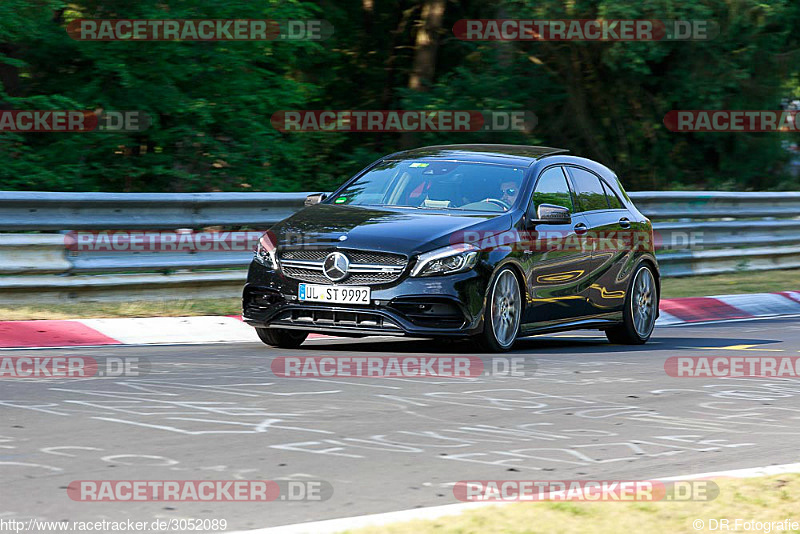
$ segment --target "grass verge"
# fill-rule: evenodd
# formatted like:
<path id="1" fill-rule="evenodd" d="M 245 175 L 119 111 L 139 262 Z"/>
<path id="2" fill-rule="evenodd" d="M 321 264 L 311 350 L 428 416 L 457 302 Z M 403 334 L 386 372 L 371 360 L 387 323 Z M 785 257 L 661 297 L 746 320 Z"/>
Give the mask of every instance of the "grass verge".
<path id="1" fill-rule="evenodd" d="M 522 503 L 474 510 L 460 515 L 425 521 L 414 521 L 347 531 L 352 534 L 464 534 L 488 532 L 510 534 L 548 534 L 571 533 L 615 534 L 620 532 L 666 534 L 709 532 L 719 532 L 721 527 L 710 529 L 715 524 L 709 520 L 729 519 L 729 531 L 766 532 L 762 529 L 747 529 L 741 524 L 737 530 L 733 528 L 737 518 L 745 521 L 782 522 L 786 519 L 800 523 L 800 474 L 786 474 L 774 476 L 745 479 L 716 479 L 720 489 L 719 497 L 709 502 L 663 502 L 558 502 Z M 800 530 L 779 530 L 773 525 L 771 532 L 800 532 Z M 703 528 L 695 528 L 698 519 L 703 521 Z"/>
<path id="2" fill-rule="evenodd" d="M 759 271 L 675 278 L 662 278 L 662 298 L 671 298 L 730 294 L 761 293 L 781 291 L 800 291 L 800 269 Z"/>
<path id="3" fill-rule="evenodd" d="M 51 303 L 45 304 L 32 303 L 21 306 L 0 305 L 0 320 L 61 319 L 77 318 L 183 316 L 212 315 L 237 315 L 241 313 L 241 300 L 237 297 L 222 299 L 169 300 L 156 301 Z M 800 269 L 698 276 L 683 278 L 667 278 L 662 281 L 662 298 L 670 298 L 740 293 L 749 293 L 800 290 Z"/>

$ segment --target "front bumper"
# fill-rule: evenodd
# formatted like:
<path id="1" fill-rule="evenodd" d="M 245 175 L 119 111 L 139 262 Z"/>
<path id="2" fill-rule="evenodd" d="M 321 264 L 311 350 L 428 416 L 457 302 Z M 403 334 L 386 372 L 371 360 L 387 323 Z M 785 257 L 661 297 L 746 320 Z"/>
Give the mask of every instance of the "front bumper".
<path id="1" fill-rule="evenodd" d="M 301 302 L 297 300 L 299 282 L 266 269 L 254 261 L 249 268 L 248 281 L 243 291 L 243 320 L 254 327 L 294 329 L 312 332 L 356 336 L 374 335 L 417 336 L 467 336 L 481 331 L 483 306 L 486 284 L 480 268 L 450 276 L 412 278 L 405 275 L 392 284 L 372 286 L 370 305 L 353 305 Z"/>

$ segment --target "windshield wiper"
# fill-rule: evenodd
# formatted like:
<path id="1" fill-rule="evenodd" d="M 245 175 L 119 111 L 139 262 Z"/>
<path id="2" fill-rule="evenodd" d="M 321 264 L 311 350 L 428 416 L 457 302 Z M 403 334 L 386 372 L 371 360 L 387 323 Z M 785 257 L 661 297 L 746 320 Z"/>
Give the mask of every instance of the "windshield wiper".
<path id="1" fill-rule="evenodd" d="M 444 207 L 422 206 L 403 206 L 397 205 L 399 206 L 384 206 L 387 207 L 407 209 L 430 210 L 463 210 L 463 208 L 455 207 Z"/>
<path id="2" fill-rule="evenodd" d="M 482 211 L 480 210 L 475 210 L 467 209 L 460 207 L 443 207 L 443 208 L 427 206 L 416 206 L 394 205 L 374 205 L 377 207 L 403 209 L 425 210 L 446 211 L 450 210 L 459 211 Z M 502 211 L 506 212 L 507 210 Z"/>

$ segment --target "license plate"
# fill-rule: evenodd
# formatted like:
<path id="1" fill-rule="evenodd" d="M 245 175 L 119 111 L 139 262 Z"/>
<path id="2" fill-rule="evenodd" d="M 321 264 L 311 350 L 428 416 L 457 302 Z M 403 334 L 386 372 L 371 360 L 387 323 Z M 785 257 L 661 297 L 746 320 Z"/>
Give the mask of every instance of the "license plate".
<path id="1" fill-rule="evenodd" d="M 322 285 L 317 285 L 301 283 L 299 286 L 298 297 L 299 301 L 328 302 L 332 303 L 353 304 L 370 304 L 371 291 L 369 287 L 358 287 L 354 286 L 350 287 Z"/>

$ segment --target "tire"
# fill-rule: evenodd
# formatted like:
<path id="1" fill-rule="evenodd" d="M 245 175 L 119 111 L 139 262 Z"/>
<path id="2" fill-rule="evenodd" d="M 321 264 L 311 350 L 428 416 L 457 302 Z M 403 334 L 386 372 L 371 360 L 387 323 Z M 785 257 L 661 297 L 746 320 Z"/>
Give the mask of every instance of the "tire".
<path id="1" fill-rule="evenodd" d="M 513 270 L 509 267 L 502 267 L 490 281 L 484 314 L 484 332 L 474 337 L 481 348 L 489 352 L 504 352 L 509 350 L 513 347 L 520 329 L 521 318 L 524 307 L 519 282 Z"/>
<path id="2" fill-rule="evenodd" d="M 262 328 L 256 328 L 256 333 L 263 343 L 277 348 L 294 349 L 299 347 L 307 338 L 309 332 L 290 330 Z"/>
<path id="3" fill-rule="evenodd" d="M 659 302 L 659 297 L 654 275 L 649 265 L 642 263 L 636 268 L 627 292 L 623 313 L 623 322 L 619 325 L 606 330 L 606 336 L 611 343 L 629 345 L 640 345 L 646 343 L 651 336 L 655 325 Z"/>

